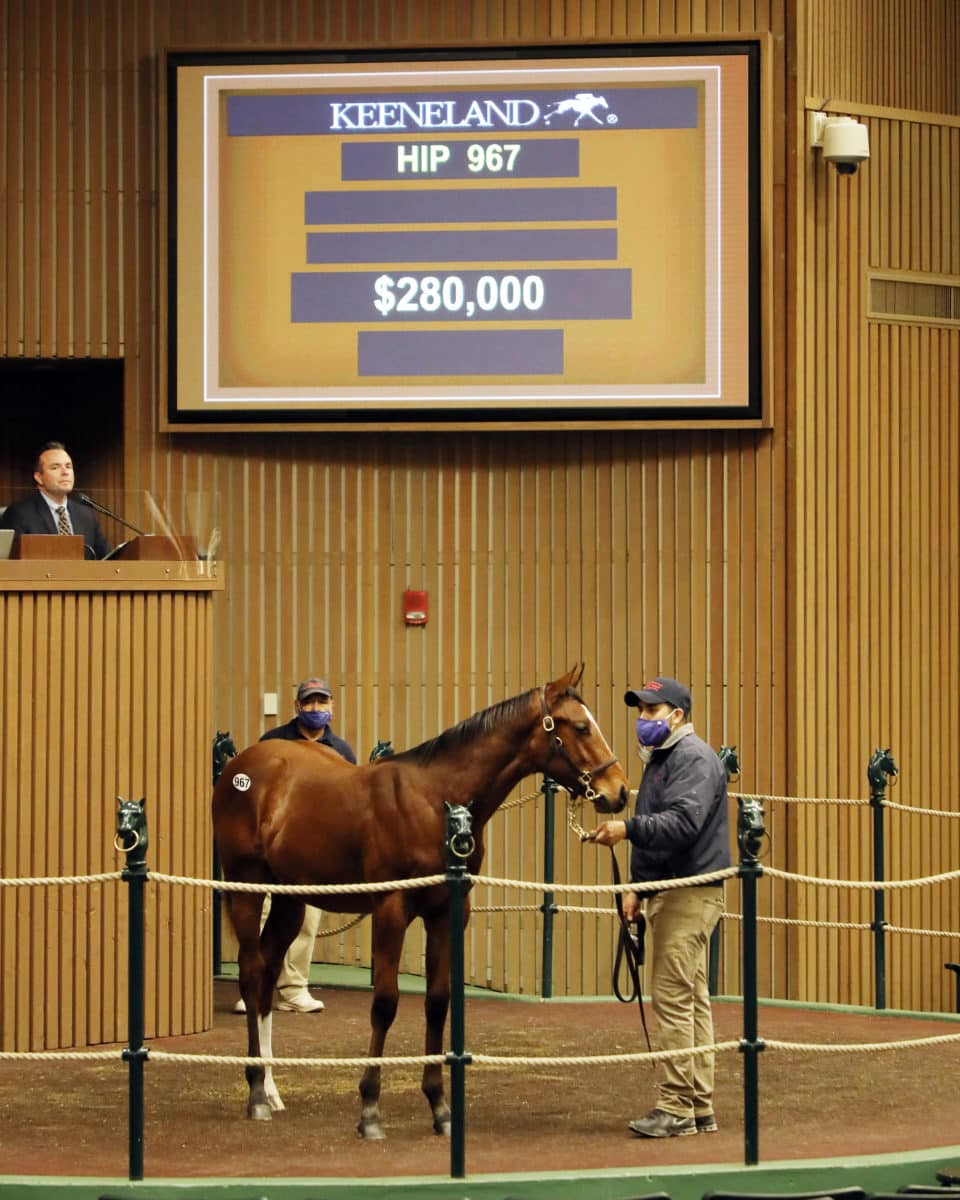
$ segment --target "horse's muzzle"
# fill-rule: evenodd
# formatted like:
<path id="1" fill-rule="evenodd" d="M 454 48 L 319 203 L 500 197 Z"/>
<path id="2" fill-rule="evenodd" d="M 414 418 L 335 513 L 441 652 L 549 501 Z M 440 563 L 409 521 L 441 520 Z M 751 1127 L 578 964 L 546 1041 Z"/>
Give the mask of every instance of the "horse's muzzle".
<path id="1" fill-rule="evenodd" d="M 615 814 L 620 812 L 626 807 L 629 797 L 629 792 L 627 788 L 622 786 L 616 796 L 611 798 L 599 793 L 593 804 L 598 812 Z"/>

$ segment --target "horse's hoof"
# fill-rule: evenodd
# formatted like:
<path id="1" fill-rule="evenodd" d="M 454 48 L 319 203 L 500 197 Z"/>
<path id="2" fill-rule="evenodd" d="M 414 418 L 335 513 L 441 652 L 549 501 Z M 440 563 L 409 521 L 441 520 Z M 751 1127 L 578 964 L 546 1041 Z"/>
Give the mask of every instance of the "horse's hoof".
<path id="1" fill-rule="evenodd" d="M 285 1111 L 285 1106 L 278 1092 L 274 1093 L 268 1093 L 267 1097 L 269 1109 L 275 1112 L 280 1112 Z"/>
<path id="2" fill-rule="evenodd" d="M 385 1140 L 386 1135 L 381 1124 L 375 1121 L 366 1121 L 362 1120 L 358 1123 L 357 1130 L 359 1136 L 366 1140 Z"/>
<path id="3" fill-rule="evenodd" d="M 249 1104 L 247 1112 L 248 1119 L 260 1121 L 270 1121 L 272 1117 L 270 1106 L 267 1103 Z"/>
<path id="4" fill-rule="evenodd" d="M 435 1119 L 433 1125 L 435 1134 L 448 1137 L 451 1137 L 451 1119 L 447 1117 L 440 1119 Z"/>

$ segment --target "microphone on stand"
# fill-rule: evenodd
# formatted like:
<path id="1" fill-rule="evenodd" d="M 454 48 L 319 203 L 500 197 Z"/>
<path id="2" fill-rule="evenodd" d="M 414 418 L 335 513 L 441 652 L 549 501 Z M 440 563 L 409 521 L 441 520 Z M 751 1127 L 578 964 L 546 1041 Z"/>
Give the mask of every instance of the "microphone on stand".
<path id="1" fill-rule="evenodd" d="M 73 497 L 79 504 L 89 507 L 106 516 L 116 521 L 141 536 L 147 536 L 144 531 L 123 518 L 108 508 L 95 501 L 86 494 L 82 492 L 76 492 Z"/>

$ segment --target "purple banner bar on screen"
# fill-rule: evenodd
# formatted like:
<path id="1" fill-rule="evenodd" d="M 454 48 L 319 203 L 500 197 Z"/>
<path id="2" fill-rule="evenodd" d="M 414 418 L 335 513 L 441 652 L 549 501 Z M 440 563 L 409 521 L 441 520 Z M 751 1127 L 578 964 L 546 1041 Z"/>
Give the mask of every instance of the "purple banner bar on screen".
<path id="1" fill-rule="evenodd" d="M 490 331 L 359 331 L 358 336 L 358 376 L 422 376 L 559 375 L 563 373 L 563 330 L 501 330 Z"/>
<path id="2" fill-rule="evenodd" d="M 561 187 L 551 188 L 494 188 L 423 190 L 333 191 L 307 192 L 305 196 L 305 221 L 306 225 L 480 223 L 615 220 L 617 216 L 617 189 L 613 187 Z"/>
<path id="3" fill-rule="evenodd" d="M 496 156 L 492 155 L 493 147 L 498 144 L 489 139 L 475 143 L 459 141 L 444 143 L 433 140 L 413 143 L 399 142 L 347 142 L 341 146 L 341 180 L 348 181 L 399 179 L 422 183 L 423 179 L 532 178 L 576 178 L 579 174 L 579 141 L 571 138 L 550 140 L 511 139 L 509 145 L 500 144 Z M 471 168 L 470 146 L 479 147 L 473 151 L 473 162 L 483 164 L 479 170 Z"/>
<path id="4" fill-rule="evenodd" d="M 338 233 L 307 233 L 307 262 L 312 265 L 347 263 L 400 263 L 515 262 L 613 260 L 617 259 L 617 233 L 614 229 L 499 230 Z"/>
<path id="5" fill-rule="evenodd" d="M 702 84 L 685 81 L 674 86 L 610 87 L 573 83 L 562 89 L 501 88 L 449 93 L 410 90 L 394 93 L 311 92 L 251 94 L 247 92 L 226 96 L 228 136 L 303 136 L 388 133 L 409 136 L 466 133 L 480 137 L 486 133 L 545 131 L 586 133 L 608 130 L 697 128 Z"/>
<path id="6" fill-rule="evenodd" d="M 626 268 L 600 268 L 596 269 L 548 269 L 536 272 L 467 271 L 431 276 L 430 272 L 415 271 L 392 274 L 371 272 L 295 272 L 291 279 L 291 319 L 293 323 L 439 322 L 444 321 L 544 321 L 630 319 L 632 315 L 632 271 Z M 425 289 L 424 279 L 435 281 Z"/>

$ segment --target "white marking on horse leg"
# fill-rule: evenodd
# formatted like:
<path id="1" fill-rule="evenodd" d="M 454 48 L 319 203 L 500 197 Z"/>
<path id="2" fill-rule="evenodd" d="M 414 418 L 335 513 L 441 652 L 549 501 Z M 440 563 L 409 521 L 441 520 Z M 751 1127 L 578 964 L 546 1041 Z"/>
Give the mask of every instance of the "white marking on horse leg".
<path id="1" fill-rule="evenodd" d="M 265 1068 L 264 1088 L 268 1104 L 273 1111 L 283 1111 L 285 1107 L 273 1077 L 272 1066 L 268 1065 Z M 258 1017 L 260 1037 L 261 1056 L 265 1058 L 273 1057 L 272 1042 L 272 1012 L 265 1017 Z"/>

